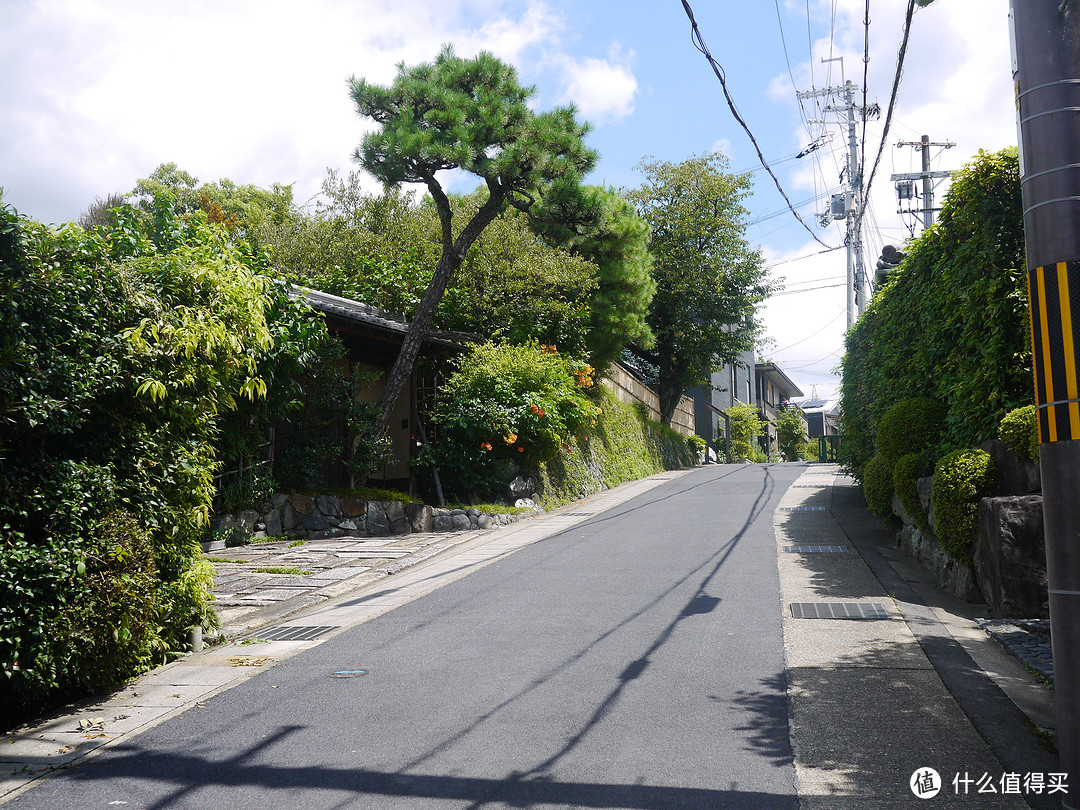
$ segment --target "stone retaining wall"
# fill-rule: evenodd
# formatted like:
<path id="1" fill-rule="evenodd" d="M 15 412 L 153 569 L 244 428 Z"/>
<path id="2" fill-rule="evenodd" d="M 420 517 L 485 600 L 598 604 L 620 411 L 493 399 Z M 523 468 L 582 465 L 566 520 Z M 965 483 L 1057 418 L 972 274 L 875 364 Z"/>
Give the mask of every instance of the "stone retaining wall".
<path id="1" fill-rule="evenodd" d="M 347 536 L 381 536 L 400 535 L 415 532 L 448 532 L 475 529 L 485 529 L 517 522 L 521 516 L 493 513 L 484 513 L 474 508 L 454 509 L 394 501 L 370 501 L 326 495 L 314 496 L 278 493 L 256 510 L 246 510 L 234 515 L 224 515 L 217 518 L 213 539 L 204 542 L 204 551 L 224 547 L 230 538 L 235 542 L 276 537 L 314 540 Z"/>
<path id="2" fill-rule="evenodd" d="M 992 440 L 981 446 L 994 457 L 997 474 L 995 496 L 981 499 L 979 503 L 977 538 L 973 546 L 971 564 L 956 561 L 945 552 L 934 533 L 935 519 L 931 503 L 933 477 L 919 479 L 918 486 L 920 500 L 930 531 L 921 530 L 894 494 L 891 508 L 903 523 L 896 542 L 933 573 L 939 586 L 970 602 L 986 602 L 995 617 L 1035 618 L 1048 616 L 1045 554 L 1039 474 L 1037 466 L 1019 459 L 1000 441 Z"/>

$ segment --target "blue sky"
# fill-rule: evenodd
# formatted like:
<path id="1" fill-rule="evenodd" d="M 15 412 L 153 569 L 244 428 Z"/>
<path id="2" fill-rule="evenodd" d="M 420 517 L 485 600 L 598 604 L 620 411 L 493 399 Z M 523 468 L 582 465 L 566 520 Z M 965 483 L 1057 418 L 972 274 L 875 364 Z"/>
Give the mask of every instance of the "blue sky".
<path id="1" fill-rule="evenodd" d="M 645 155 L 674 162 L 718 148 L 730 157 L 733 170 L 756 170 L 748 236 L 788 287 L 762 309 L 772 346 L 766 350 L 806 392 L 833 393 L 845 322 L 844 275 L 844 251 L 826 252 L 796 221 L 759 165 L 752 144 L 730 113 L 712 70 L 691 43 L 689 22 L 679 0 L 442 0 L 306 0 L 176 0 L 167 4 L 132 0 L 1 0 L 0 13 L 0 183 L 9 202 L 26 215 L 48 222 L 72 221 L 98 196 L 128 191 L 159 164 L 172 161 L 205 182 L 226 177 L 240 184 L 292 183 L 299 202 L 315 196 L 328 168 L 349 171 L 351 154 L 368 124 L 356 117 L 344 83 L 349 74 L 389 83 L 398 64 L 429 61 L 447 41 L 465 56 L 484 48 L 517 66 L 524 82 L 536 84 L 539 109 L 572 101 L 595 127 L 589 139 L 602 158 L 590 181 L 620 187 L 642 182 L 635 167 Z M 787 192 L 818 237 L 832 247 L 843 243 L 837 227 L 819 229 L 816 217 L 838 185 L 845 135 L 837 125 L 806 124 L 823 114 L 799 103 L 794 92 L 839 84 L 842 74 L 862 88 L 864 46 L 868 41 L 867 102 L 888 105 L 906 2 L 873 0 L 865 28 L 867 0 L 691 1 L 708 49 L 723 66 L 733 98 Z M 898 215 L 890 173 L 918 170 L 919 153 L 895 142 L 916 141 L 924 133 L 955 148 L 933 151 L 935 169 L 959 168 L 980 149 L 996 150 L 1016 143 L 1008 43 L 1007 0 L 940 0 L 916 13 L 895 116 L 877 175 L 864 240 L 871 267 L 884 243 L 901 243 L 913 222 Z M 881 121 L 867 123 L 866 160 L 872 164 L 882 133 Z M 794 155 L 819 136 L 830 140 L 803 160 Z"/>

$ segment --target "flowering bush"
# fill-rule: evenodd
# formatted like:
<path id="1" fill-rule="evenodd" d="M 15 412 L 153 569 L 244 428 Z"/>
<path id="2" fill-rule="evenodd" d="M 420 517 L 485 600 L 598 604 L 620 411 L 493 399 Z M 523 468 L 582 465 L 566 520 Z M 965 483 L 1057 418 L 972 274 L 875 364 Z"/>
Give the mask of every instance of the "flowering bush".
<path id="1" fill-rule="evenodd" d="M 464 357 L 445 388 L 446 397 L 435 415 L 439 426 L 437 443 L 422 454 L 421 463 L 435 463 L 459 496 L 494 496 L 513 475 L 515 468 L 532 467 L 556 457 L 561 450 L 568 451 L 576 441 L 588 441 L 602 411 L 589 397 L 594 387 L 592 367 L 559 354 L 557 347 L 534 343 L 522 346 L 488 344 L 476 347 Z"/>

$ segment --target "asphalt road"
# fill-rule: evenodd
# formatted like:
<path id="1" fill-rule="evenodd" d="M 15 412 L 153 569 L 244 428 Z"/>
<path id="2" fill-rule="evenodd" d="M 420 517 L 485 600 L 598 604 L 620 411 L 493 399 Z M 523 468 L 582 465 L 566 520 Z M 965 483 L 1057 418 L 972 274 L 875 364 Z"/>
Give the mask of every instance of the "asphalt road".
<path id="1" fill-rule="evenodd" d="M 439 808 L 798 808 L 789 729 L 773 510 L 804 464 L 703 467 L 305 651 L 17 796 L 12 808 L 363 808 L 425 810 Z M 365 670 L 361 677 L 332 677 L 345 670 Z"/>

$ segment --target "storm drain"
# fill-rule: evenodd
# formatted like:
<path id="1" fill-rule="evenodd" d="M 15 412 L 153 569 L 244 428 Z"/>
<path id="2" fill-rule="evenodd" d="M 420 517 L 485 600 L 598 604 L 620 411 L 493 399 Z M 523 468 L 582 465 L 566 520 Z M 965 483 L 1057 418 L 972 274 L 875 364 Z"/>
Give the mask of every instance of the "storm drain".
<path id="1" fill-rule="evenodd" d="M 790 553 L 845 553 L 849 551 L 847 547 L 840 545 L 827 545 L 806 544 L 802 545 L 795 545 L 784 547 L 784 551 Z"/>
<path id="2" fill-rule="evenodd" d="M 888 619 L 889 615 L 881 603 L 863 603 L 824 602 L 820 603 L 790 603 L 791 614 L 794 618 L 813 619 Z"/>
<path id="3" fill-rule="evenodd" d="M 827 506 L 798 506 L 796 507 L 779 507 L 779 511 L 794 511 L 798 512 L 815 511 L 827 511 Z"/>
<path id="4" fill-rule="evenodd" d="M 596 513 L 590 512 L 566 512 L 561 514 L 564 516 L 579 517 L 585 517 L 594 515 Z"/>
<path id="5" fill-rule="evenodd" d="M 807 488 L 820 489 L 824 488 L 825 484 L 811 484 L 801 485 L 795 484 L 797 485 L 792 485 L 792 488 Z"/>
<path id="6" fill-rule="evenodd" d="M 260 630 L 249 638 L 267 641 L 308 641 L 317 639 L 330 632 L 339 628 L 341 626 L 296 626 L 281 625 Z"/>

